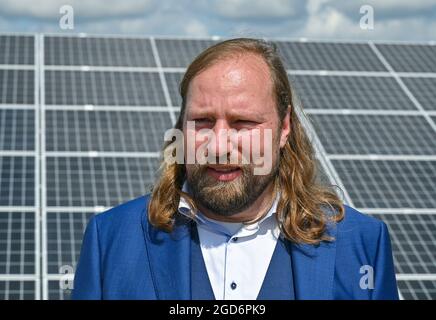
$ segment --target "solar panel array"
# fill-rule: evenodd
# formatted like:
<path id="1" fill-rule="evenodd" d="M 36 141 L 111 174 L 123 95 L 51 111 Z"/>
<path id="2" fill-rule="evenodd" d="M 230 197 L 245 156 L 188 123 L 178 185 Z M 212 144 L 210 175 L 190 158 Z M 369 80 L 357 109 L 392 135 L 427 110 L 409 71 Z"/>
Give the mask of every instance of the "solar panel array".
<path id="1" fill-rule="evenodd" d="M 174 125 L 180 105 L 178 85 L 186 67 L 196 55 L 216 41 L 211 39 L 130 38 L 63 35 L 14 35 L 0 35 L 0 299 L 69 299 L 73 272 L 78 260 L 84 229 L 90 217 L 111 207 L 146 193 L 155 176 L 164 131 Z M 436 299 L 436 46 L 432 44 L 406 44 L 359 42 L 354 43 L 336 42 L 276 41 L 291 79 L 309 117 L 306 128 L 313 138 L 318 158 L 330 180 L 343 188 L 345 202 L 361 211 L 383 220 L 390 228 L 400 295 L 406 299 Z"/>

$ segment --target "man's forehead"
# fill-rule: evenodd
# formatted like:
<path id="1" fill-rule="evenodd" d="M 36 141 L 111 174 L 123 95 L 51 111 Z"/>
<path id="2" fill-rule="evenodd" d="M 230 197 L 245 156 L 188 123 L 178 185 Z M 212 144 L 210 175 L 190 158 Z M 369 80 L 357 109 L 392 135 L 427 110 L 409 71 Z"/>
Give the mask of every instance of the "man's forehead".
<path id="1" fill-rule="evenodd" d="M 188 104 L 208 104 L 207 100 L 222 99 L 232 100 L 236 104 L 256 100 L 269 100 L 273 99 L 272 86 L 272 82 L 268 66 L 262 58 L 253 54 L 245 54 L 218 61 L 194 77 L 190 84 L 187 96 Z"/>
<path id="2" fill-rule="evenodd" d="M 241 53 L 243 54 L 234 55 L 218 60 L 195 76 L 191 81 L 191 85 L 198 86 L 205 89 L 207 85 L 224 86 L 224 88 L 234 86 L 241 86 L 253 84 L 257 82 L 262 83 L 267 88 L 266 83 L 271 82 L 270 71 L 268 66 L 261 56 L 251 53 Z"/>

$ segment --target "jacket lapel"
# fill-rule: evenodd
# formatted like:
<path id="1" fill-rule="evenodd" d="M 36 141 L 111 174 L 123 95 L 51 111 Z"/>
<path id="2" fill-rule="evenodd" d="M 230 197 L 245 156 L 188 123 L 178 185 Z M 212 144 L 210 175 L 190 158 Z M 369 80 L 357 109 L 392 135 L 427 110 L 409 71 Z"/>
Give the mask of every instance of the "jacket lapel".
<path id="1" fill-rule="evenodd" d="M 142 224 L 152 277 L 156 293 L 158 299 L 177 300 L 187 300 L 192 299 L 191 286 L 191 238 L 192 223 L 186 221 L 175 227 L 173 233 L 166 233 L 155 228 L 148 223 L 147 216 L 145 213 L 142 217 Z M 293 278 L 293 284 L 295 292 L 295 299 L 305 299 L 324 300 L 333 299 L 333 287 L 336 252 L 336 241 L 324 242 L 317 246 L 305 244 L 301 245 L 288 242 L 290 248 Z M 336 228 L 333 224 L 328 226 L 328 234 L 333 237 L 337 236 Z"/>
<path id="2" fill-rule="evenodd" d="M 174 228 L 173 232 L 169 233 L 157 229 L 148 223 L 147 216 L 144 214 L 142 218 L 142 224 L 150 267 L 152 277 L 157 297 L 157 299 L 168 300 L 187 300 L 191 299 L 191 286 L 190 275 L 191 271 L 190 260 L 190 254 L 191 239 L 190 235 L 191 223 L 182 223 Z"/>
<path id="3" fill-rule="evenodd" d="M 278 240 L 272 257 L 257 299 L 260 300 L 295 300 L 295 293 L 293 281 L 292 259 L 290 242 L 285 240 L 280 237 Z"/>
<path id="4" fill-rule="evenodd" d="M 192 229 L 191 252 L 191 280 L 192 300 L 214 300 L 215 296 L 211 285 L 207 270 L 202 253 L 197 229 L 194 225 Z"/>

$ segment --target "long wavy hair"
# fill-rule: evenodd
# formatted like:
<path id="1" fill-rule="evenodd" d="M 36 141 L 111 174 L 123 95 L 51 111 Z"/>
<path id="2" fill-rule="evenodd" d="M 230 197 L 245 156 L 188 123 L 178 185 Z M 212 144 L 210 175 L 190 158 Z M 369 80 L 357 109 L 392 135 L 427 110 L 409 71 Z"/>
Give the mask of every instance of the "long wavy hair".
<path id="1" fill-rule="evenodd" d="M 326 183 L 319 179 L 320 169 L 311 143 L 298 117 L 305 116 L 301 109 L 298 116 L 293 103 L 293 91 L 275 45 L 264 40 L 245 38 L 238 38 L 224 41 L 211 46 L 197 56 L 187 69 L 181 82 L 179 88 L 182 101 L 181 110 L 175 128 L 183 130 L 183 121 L 186 108 L 188 88 L 193 78 L 201 72 L 215 63 L 224 59 L 247 53 L 255 54 L 263 58 L 270 71 L 279 118 L 281 123 L 286 115 L 287 110 L 290 106 L 290 122 L 291 130 L 285 146 L 280 150 L 279 169 L 274 184 L 281 191 L 276 216 L 282 234 L 288 239 L 297 243 L 318 244 L 322 241 L 330 241 L 335 240 L 326 233 L 328 223 L 341 221 L 344 216 L 344 209 L 343 204 L 332 185 Z M 168 232 L 172 232 L 178 213 L 178 205 L 181 196 L 192 206 L 195 215 L 196 206 L 191 196 L 181 190 L 186 176 L 186 170 L 185 165 L 176 163 L 170 164 L 163 159 L 159 171 L 159 176 L 153 188 L 148 210 L 148 217 L 151 225 Z M 163 147 L 163 154 L 167 151 L 172 142 L 168 140 Z"/>

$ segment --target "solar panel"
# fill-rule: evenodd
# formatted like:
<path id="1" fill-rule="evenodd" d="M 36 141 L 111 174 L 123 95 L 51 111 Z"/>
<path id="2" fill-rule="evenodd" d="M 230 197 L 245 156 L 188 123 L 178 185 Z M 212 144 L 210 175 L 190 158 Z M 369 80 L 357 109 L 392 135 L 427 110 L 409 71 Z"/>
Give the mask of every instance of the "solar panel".
<path id="1" fill-rule="evenodd" d="M 171 100 L 173 106 L 181 107 L 182 100 L 180 96 L 179 90 L 179 86 L 184 74 L 185 73 L 179 72 L 166 72 L 165 75 L 166 82 L 170 96 Z"/>
<path id="2" fill-rule="evenodd" d="M 374 53 L 368 44 L 362 43 L 340 43 L 318 42 L 287 42 L 277 41 L 276 44 L 282 57 L 286 68 L 294 70 L 321 70 L 344 71 L 387 71 L 381 62 Z"/>
<path id="3" fill-rule="evenodd" d="M 51 280 L 49 281 L 48 282 L 48 299 L 51 300 L 70 300 L 71 298 L 71 289 L 62 289 L 60 286 L 60 281 L 56 280 Z"/>
<path id="4" fill-rule="evenodd" d="M 96 105 L 121 106 L 125 105 L 134 106 L 165 106 L 166 102 L 159 76 L 156 72 L 144 73 L 146 72 L 80 71 L 45 71 L 45 103 L 48 105 Z"/>
<path id="5" fill-rule="evenodd" d="M 164 140 L 163 138 L 166 130 L 172 127 L 172 124 L 169 112 L 118 111 L 93 111 L 63 110 L 46 110 L 46 151 L 100 151 L 143 152 L 156 152 L 160 151 Z"/>
<path id="6" fill-rule="evenodd" d="M 436 72 L 436 45 L 410 44 L 411 45 L 400 44 L 377 44 L 376 46 L 383 55 L 387 61 L 396 72 Z"/>
<path id="7" fill-rule="evenodd" d="M 164 132 L 171 127 L 180 107 L 179 85 L 185 69 L 196 55 L 217 41 L 210 39 L 178 39 L 130 38 L 107 36 L 77 36 L 72 35 L 0 35 L 0 279 L 0 299 L 69 299 L 72 290 L 63 288 L 62 266 L 76 267 L 85 227 L 91 216 L 109 208 L 147 193 L 157 173 Z M 395 72 L 389 72 L 368 42 L 359 43 L 302 41 L 276 41 L 287 69 L 312 123 L 322 148 L 316 155 L 320 171 L 317 178 L 324 182 L 338 182 L 346 192 L 346 197 L 354 207 L 385 221 L 389 227 L 400 292 L 405 299 L 436 299 L 436 229 L 436 113 L 436 79 L 434 45 L 377 43 L 376 48 Z M 35 64 L 35 56 L 42 57 Z"/>
<path id="8" fill-rule="evenodd" d="M 35 85 L 34 80 L 34 71 L 30 70 L 22 70 L 4 69 L 0 69 L 0 104 L 34 104 L 35 100 L 34 93 L 35 89 L 34 88 Z"/>
<path id="9" fill-rule="evenodd" d="M 432 111 L 436 111 L 436 78 L 409 78 L 405 77 L 407 78 L 402 78 L 403 81 L 414 96 L 425 110 Z"/>
<path id="10" fill-rule="evenodd" d="M 374 216 L 386 222 L 390 231 L 396 270 L 399 274 L 436 274 L 436 215 L 432 214 L 404 214 L 398 213 L 396 214 L 375 214 Z"/>
<path id="11" fill-rule="evenodd" d="M 93 37 L 76 37 L 44 36 L 44 57 L 46 65 L 57 65 L 74 66 L 78 65 L 97 66 L 113 66 L 136 67 L 154 67 L 156 66 L 152 51 L 151 44 L 149 39 L 122 38 L 108 37 L 99 38 Z"/>
<path id="12" fill-rule="evenodd" d="M 416 109 L 402 90 L 395 79 L 386 77 L 377 77 L 337 76 L 293 75 L 290 78 L 302 100 L 304 108 L 322 109 L 379 110 L 416 110 Z"/>
<path id="13" fill-rule="evenodd" d="M 0 156 L 0 206 L 33 206 L 35 203 L 35 158 L 30 156 L 25 157 L 17 156 Z"/>
<path id="14" fill-rule="evenodd" d="M 107 207 L 115 205 L 137 197 L 146 193 L 151 185 L 158 167 L 157 159 L 151 158 L 107 157 L 48 157 L 46 165 L 47 193 L 47 206 L 82 207 L 87 207 L 102 206 Z"/>
<path id="15" fill-rule="evenodd" d="M 4 109 L 0 109 L 0 150 L 35 150 L 35 114 L 34 110 L 24 110 Z"/>
<path id="16" fill-rule="evenodd" d="M 31 274 L 35 273 L 35 244 L 36 240 L 35 233 L 35 212 L 0 212 L 0 274 Z"/>
<path id="17" fill-rule="evenodd" d="M 33 300 L 36 298 L 35 285 L 35 281 L 27 280 L 0 280 L 0 300 Z"/>
<path id="18" fill-rule="evenodd" d="M 156 44 L 162 66 L 163 67 L 175 67 L 186 68 L 196 56 L 208 47 L 216 43 L 216 41 L 208 40 L 197 40 L 175 39 L 156 39 Z"/>
<path id="19" fill-rule="evenodd" d="M 59 274 L 61 266 L 70 266 L 75 270 L 78 260 L 84 231 L 89 220 L 93 215 L 93 213 L 85 212 L 48 212 L 46 220 L 47 228 L 47 272 L 50 274 Z"/>
<path id="20" fill-rule="evenodd" d="M 174 111 L 175 119 L 178 119 L 180 115 L 180 112 L 178 111 Z"/>
<path id="21" fill-rule="evenodd" d="M 32 36 L 0 35 L 0 65 L 34 65 L 34 37 Z"/>
<path id="22" fill-rule="evenodd" d="M 314 122 L 314 126 L 323 145 L 327 153 L 332 154 L 373 154 L 408 155 L 436 155 L 436 135 L 433 129 L 424 117 L 419 115 L 371 115 L 311 114 L 310 117 Z"/>
<path id="23" fill-rule="evenodd" d="M 436 300 L 436 281 L 432 280 L 409 280 L 407 281 L 397 281 L 400 290 L 405 300 Z"/>
<path id="24" fill-rule="evenodd" d="M 436 208 L 436 190 L 435 186 L 436 176 L 436 161 L 387 160 L 332 160 L 333 165 L 341 178 L 356 207 L 359 208 Z"/>

